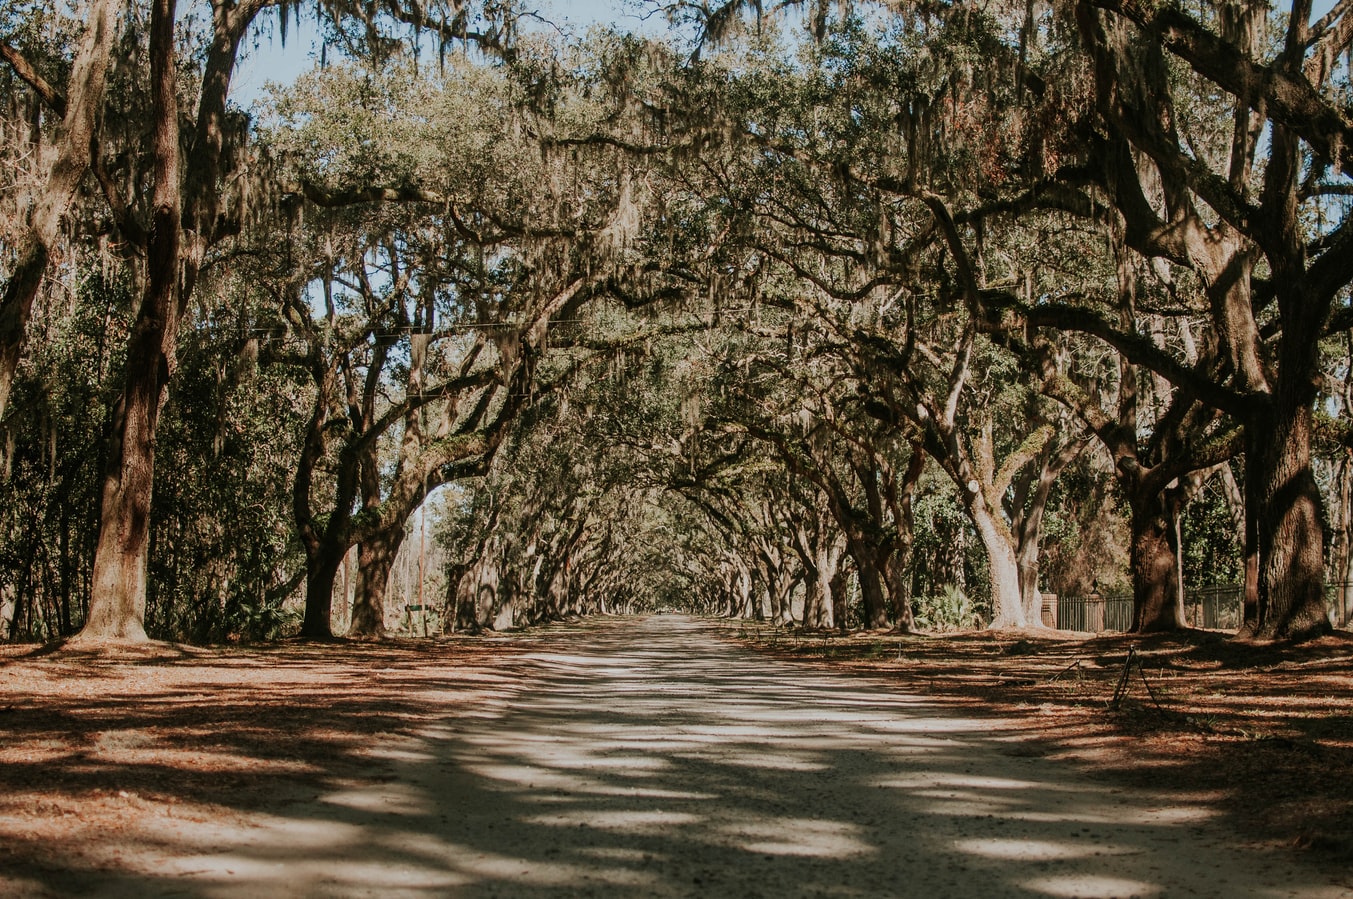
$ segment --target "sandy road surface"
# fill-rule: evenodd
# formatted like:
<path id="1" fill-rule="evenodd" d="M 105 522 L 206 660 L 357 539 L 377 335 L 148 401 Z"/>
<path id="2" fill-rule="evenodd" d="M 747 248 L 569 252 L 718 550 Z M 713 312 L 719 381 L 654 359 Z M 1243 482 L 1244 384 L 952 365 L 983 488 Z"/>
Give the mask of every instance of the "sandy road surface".
<path id="1" fill-rule="evenodd" d="M 1172 796 L 1135 793 L 1088 780 L 1030 750 L 996 722 L 958 717 L 918 696 L 898 695 L 877 682 L 774 661 L 719 639 L 710 626 L 674 615 L 592 623 L 558 632 L 515 663 L 526 675 L 496 698 L 461 702 L 439 693 L 412 699 L 431 714 L 405 731 L 384 733 L 371 749 L 370 770 L 317 793 L 280 791 L 273 806 L 227 822 L 190 824 L 127 862 L 127 876 L 51 870 L 37 880 L 9 881 L 11 888 L 112 895 L 470 897 L 654 896 L 783 897 L 1329 897 L 1350 895 L 1289 857 L 1241 849 L 1237 836 L 1212 825 L 1203 807 Z"/>

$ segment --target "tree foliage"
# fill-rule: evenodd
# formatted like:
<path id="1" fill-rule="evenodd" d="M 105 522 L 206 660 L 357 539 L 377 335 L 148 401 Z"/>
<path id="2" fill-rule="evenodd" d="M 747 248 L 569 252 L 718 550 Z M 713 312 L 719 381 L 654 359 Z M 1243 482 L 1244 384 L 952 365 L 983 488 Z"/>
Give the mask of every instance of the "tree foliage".
<path id="1" fill-rule="evenodd" d="M 667 41 L 598 29 L 581 41 L 527 28 L 516 4 L 214 4 L 195 15 L 167 0 L 141 5 L 90 0 L 80 17 L 43 3 L 1 7 L 0 424 L 4 466 L 0 590 L 10 635 L 258 639 L 290 630 L 378 638 L 405 617 L 386 595 L 415 514 L 436 493 L 446 567 L 441 621 L 464 630 L 591 612 L 683 608 L 813 628 L 1038 627 L 1043 593 L 1131 585 L 1137 631 L 1183 626 L 1182 595 L 1205 582 L 1245 582 L 1245 634 L 1269 639 L 1310 637 L 1328 628 L 1323 582 L 1345 580 L 1349 567 L 1349 194 L 1349 11 L 1234 3 L 1142 4 L 1105 0 L 973 4 L 653 2 L 684 34 Z M 271 93 L 250 117 L 230 102 L 240 46 L 303 13 L 323 29 L 327 63 Z"/>

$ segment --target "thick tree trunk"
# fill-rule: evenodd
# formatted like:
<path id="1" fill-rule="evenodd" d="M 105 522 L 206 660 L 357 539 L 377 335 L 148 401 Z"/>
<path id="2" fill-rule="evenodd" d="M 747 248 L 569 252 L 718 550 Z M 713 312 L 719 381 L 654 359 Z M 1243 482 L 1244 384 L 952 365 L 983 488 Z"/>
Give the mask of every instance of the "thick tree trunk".
<path id="1" fill-rule="evenodd" d="M 1041 620 L 1040 563 L 1041 540 L 1026 541 L 1021 539 L 1016 552 L 1016 560 L 1022 607 L 1030 620 Z"/>
<path id="2" fill-rule="evenodd" d="M 477 590 L 467 589 L 464 582 L 471 566 L 457 563 L 447 574 L 447 594 L 445 608 L 447 613 L 444 617 L 444 631 L 474 634 L 480 632 L 481 626 L 477 611 Z"/>
<path id="3" fill-rule="evenodd" d="M 830 629 L 835 626 L 832 590 L 832 583 L 838 571 L 841 551 L 835 540 L 820 533 L 815 542 L 810 564 L 805 564 L 804 570 L 805 594 L 803 624 L 804 628 L 815 630 Z"/>
<path id="4" fill-rule="evenodd" d="M 816 567 L 804 567 L 803 581 L 805 590 L 804 597 L 802 626 L 806 629 L 821 629 L 824 615 L 823 590 L 824 579 L 820 577 Z"/>
<path id="5" fill-rule="evenodd" d="M 759 540 L 757 561 L 766 591 L 766 612 L 769 619 L 776 627 L 794 623 L 790 607 L 791 597 L 794 580 L 785 561 L 783 552 L 766 540 Z"/>
<path id="6" fill-rule="evenodd" d="M 1254 514 L 1259 553 L 1257 617 L 1246 621 L 1243 634 L 1264 640 L 1303 640 L 1332 631 L 1323 596 L 1324 564 L 1324 519 L 1322 498 L 1312 470 L 1310 440 L 1313 413 L 1309 405 L 1289 402 L 1280 410 L 1267 410 L 1248 428 L 1247 477 L 1247 508 Z"/>
<path id="7" fill-rule="evenodd" d="M 130 377 L 127 394 L 114 418 L 115 435 L 109 456 L 109 469 L 103 485 L 99 536 L 92 572 L 90 609 L 80 638 L 145 641 L 144 619 L 146 607 L 150 501 L 152 496 L 154 455 L 153 424 L 147 420 L 151 400 L 144 396 L 147 386 L 144 378 L 136 378 L 139 396 L 133 397 Z"/>
<path id="8" fill-rule="evenodd" d="M 300 634 L 302 638 L 316 640 L 332 640 L 332 599 L 338 572 L 347 554 L 347 545 L 329 545 L 312 554 L 308 560 L 307 569 L 304 613 Z"/>
<path id="9" fill-rule="evenodd" d="M 870 545 L 863 535 L 857 534 L 848 538 L 848 551 L 856 564 L 861 600 L 862 627 L 867 630 L 888 628 L 888 610 L 884 589 L 883 574 L 880 569 L 876 549 Z"/>
<path id="10" fill-rule="evenodd" d="M 834 618 L 836 628 L 842 633 L 847 632 L 849 615 L 848 588 L 849 572 L 845 566 L 838 566 L 836 571 L 829 580 L 829 592 L 832 602 L 832 614 Z"/>
<path id="11" fill-rule="evenodd" d="M 785 615 L 784 606 L 784 595 L 781 583 L 783 579 L 778 571 L 767 571 L 768 577 L 766 583 L 766 618 L 777 627 L 783 624 Z"/>
<path id="12" fill-rule="evenodd" d="M 179 137 L 174 40 L 175 0 L 158 0 L 153 4 L 150 43 L 152 71 L 152 105 L 155 112 L 155 146 L 153 226 L 147 256 L 147 283 L 128 349 L 126 384 L 119 414 L 115 421 L 102 497 L 99 538 L 94 561 L 89 615 L 80 638 L 145 640 L 144 624 L 151 500 L 154 476 L 155 430 L 175 364 L 175 352 L 180 311 L 179 289 L 181 232 Z"/>
<path id="13" fill-rule="evenodd" d="M 753 584 L 751 573 L 743 563 L 739 561 L 734 583 L 733 601 L 736 605 L 737 610 L 733 616 L 749 619 L 754 617 Z"/>
<path id="14" fill-rule="evenodd" d="M 363 639 L 379 640 L 385 638 L 385 599 L 392 569 L 405 535 L 402 522 L 399 526 L 370 534 L 358 544 L 358 574 L 352 612 L 352 621 L 347 636 Z"/>
<path id="15" fill-rule="evenodd" d="M 983 502 L 970 502 L 968 510 L 988 558 L 989 582 L 992 610 L 991 628 L 1026 627 L 1042 623 L 1038 617 L 1031 621 L 1026 613 L 1020 590 L 1019 569 L 1012 538 L 1002 522 L 998 521 Z"/>
<path id="16" fill-rule="evenodd" d="M 911 601 L 910 580 L 911 547 L 909 542 L 902 546 L 896 546 L 884 566 L 887 586 L 895 630 L 900 633 L 912 633 L 915 629 L 914 614 Z"/>
<path id="17" fill-rule="evenodd" d="M 1182 606 L 1179 600 L 1180 591 L 1177 534 L 1174 519 L 1178 512 L 1170 507 L 1171 499 L 1158 494 L 1150 497 L 1136 496 L 1131 501 L 1131 538 L 1130 559 L 1134 588 L 1132 632 L 1137 633 L 1171 631 L 1185 626 Z"/>

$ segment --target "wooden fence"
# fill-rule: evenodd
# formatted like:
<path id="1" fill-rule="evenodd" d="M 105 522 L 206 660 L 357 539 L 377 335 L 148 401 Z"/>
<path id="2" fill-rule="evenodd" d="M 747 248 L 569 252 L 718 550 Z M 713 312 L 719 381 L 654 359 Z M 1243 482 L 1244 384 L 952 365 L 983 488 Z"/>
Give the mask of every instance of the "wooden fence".
<path id="1" fill-rule="evenodd" d="M 1132 597 L 1128 592 L 1080 596 L 1044 596 L 1044 622 L 1058 629 L 1096 633 L 1129 630 L 1132 623 Z M 1223 630 L 1237 630 L 1242 620 L 1243 584 L 1224 584 L 1186 590 L 1184 605 L 1185 620 L 1190 627 Z M 1332 623 L 1337 627 L 1346 628 L 1353 624 L 1353 583 L 1331 583 L 1325 587 L 1326 603 Z"/>

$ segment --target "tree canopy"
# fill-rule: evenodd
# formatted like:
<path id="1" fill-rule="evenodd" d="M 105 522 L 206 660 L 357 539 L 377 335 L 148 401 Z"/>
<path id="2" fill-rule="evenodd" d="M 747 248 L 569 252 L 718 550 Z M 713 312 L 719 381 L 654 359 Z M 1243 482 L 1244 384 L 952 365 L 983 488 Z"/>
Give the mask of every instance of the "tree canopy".
<path id="1" fill-rule="evenodd" d="M 573 38 L 514 3 L 211 3 L 210 9 L 95 0 L 75 5 L 0 4 L 0 178 L 0 597 L 9 638 L 254 640 L 287 633 L 379 639 L 416 609 L 447 630 L 657 607 L 762 618 L 790 627 L 916 630 L 1045 626 L 1045 594 L 1131 593 L 1134 631 L 1184 628 L 1190 589 L 1238 584 L 1240 635 L 1265 640 L 1318 636 L 1353 613 L 1353 434 L 1347 413 L 1353 348 L 1351 9 L 1253 2 L 1074 0 L 855 3 L 647 2 L 644 9 L 676 27 L 668 36 L 599 27 Z M 274 29 L 283 39 L 300 17 L 323 36 L 323 62 L 243 109 L 230 88 L 242 50 Z"/>

